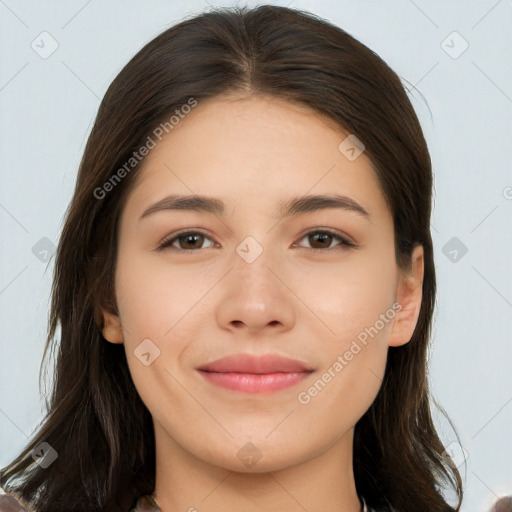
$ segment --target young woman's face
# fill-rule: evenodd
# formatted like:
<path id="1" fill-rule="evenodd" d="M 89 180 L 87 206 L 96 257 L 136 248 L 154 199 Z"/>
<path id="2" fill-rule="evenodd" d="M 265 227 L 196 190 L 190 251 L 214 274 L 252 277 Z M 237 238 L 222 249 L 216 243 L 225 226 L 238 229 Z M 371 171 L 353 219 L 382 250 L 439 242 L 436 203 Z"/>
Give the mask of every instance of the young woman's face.
<path id="1" fill-rule="evenodd" d="M 200 102 L 147 156 L 138 183 L 126 202 L 120 221 L 115 285 L 119 317 L 104 312 L 109 342 L 124 342 L 130 371 L 139 394 L 154 418 L 157 447 L 169 453 L 185 453 L 205 462 L 237 471 L 269 471 L 298 464 L 324 453 L 347 450 L 352 442 L 352 428 L 372 403 L 380 387 L 385 368 L 388 346 L 405 344 L 412 335 L 421 299 L 421 246 L 414 252 L 415 270 L 405 276 L 396 265 L 392 218 L 367 155 L 345 140 L 347 135 L 305 108 L 271 98 L 224 98 Z M 201 195 L 205 200 L 190 203 L 172 206 L 180 196 Z M 248 356 L 246 362 L 236 359 L 220 364 L 215 362 L 228 356 Z"/>

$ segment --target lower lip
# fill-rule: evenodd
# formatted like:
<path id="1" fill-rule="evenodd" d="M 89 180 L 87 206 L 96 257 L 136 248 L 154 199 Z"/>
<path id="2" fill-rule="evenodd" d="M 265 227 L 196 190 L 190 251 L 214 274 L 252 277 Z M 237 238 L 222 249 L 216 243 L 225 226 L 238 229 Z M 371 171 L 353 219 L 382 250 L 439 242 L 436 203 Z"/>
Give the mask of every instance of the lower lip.
<path id="1" fill-rule="evenodd" d="M 210 372 L 199 370 L 202 375 L 210 382 L 216 385 L 226 388 L 241 391 L 248 393 L 260 393 L 277 391 L 294 385 L 300 382 L 310 374 L 310 372 L 284 373 L 262 374 L 221 373 L 217 372 Z"/>

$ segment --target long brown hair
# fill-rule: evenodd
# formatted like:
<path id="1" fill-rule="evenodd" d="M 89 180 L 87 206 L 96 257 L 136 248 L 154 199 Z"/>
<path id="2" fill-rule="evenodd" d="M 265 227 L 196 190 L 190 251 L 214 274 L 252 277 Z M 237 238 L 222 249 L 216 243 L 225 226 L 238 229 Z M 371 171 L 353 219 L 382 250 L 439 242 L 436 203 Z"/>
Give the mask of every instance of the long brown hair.
<path id="1" fill-rule="evenodd" d="M 398 76 L 373 52 L 343 30 L 310 13 L 282 7 L 266 6 L 217 9 L 197 15 L 169 28 L 142 48 L 116 77 L 103 98 L 80 165 L 76 186 L 67 214 L 56 256 L 49 329 L 43 361 L 55 354 L 55 376 L 46 415 L 34 437 L 19 456 L 3 470 L 2 485 L 41 512 L 128 511 L 137 496 L 154 491 L 155 449 L 151 415 L 141 400 L 132 381 L 123 346 L 109 343 L 102 337 L 100 306 L 115 313 L 114 277 L 117 252 L 118 219 L 129 191 L 133 188 L 142 163 L 129 160 L 161 123 L 187 103 L 233 92 L 268 95 L 306 105 L 331 119 L 337 126 L 357 136 L 364 143 L 393 216 L 397 264 L 407 269 L 413 247 L 420 243 L 424 249 L 424 276 L 421 312 L 411 341 L 403 346 L 390 348 L 384 380 L 376 399 L 355 427 L 353 463 L 357 492 L 372 508 L 402 512 L 438 512 L 459 510 L 462 497 L 462 481 L 437 434 L 430 412 L 431 401 L 427 379 L 427 355 L 436 288 L 430 225 L 432 176 L 430 157 L 420 124 Z M 47 442 L 59 455 L 47 469 L 35 464 L 30 452 L 42 442 Z M 456 492 L 458 505 L 448 504 L 443 488 Z M 121 180 L 112 180 L 125 165 Z M 106 194 L 105 182 L 112 184 Z"/>

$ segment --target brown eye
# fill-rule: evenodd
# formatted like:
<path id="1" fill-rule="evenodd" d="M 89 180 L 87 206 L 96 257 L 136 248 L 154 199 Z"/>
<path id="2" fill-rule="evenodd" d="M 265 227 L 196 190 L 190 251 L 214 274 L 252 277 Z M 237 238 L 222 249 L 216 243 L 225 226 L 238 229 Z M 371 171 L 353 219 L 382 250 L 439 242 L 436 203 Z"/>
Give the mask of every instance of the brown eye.
<path id="1" fill-rule="evenodd" d="M 167 248 L 185 251 L 191 251 L 204 248 L 203 245 L 206 240 L 211 240 L 210 238 L 203 234 L 199 232 L 194 232 L 191 231 L 187 232 L 183 232 L 176 235 L 163 241 L 157 249 L 163 249 Z"/>
<path id="2" fill-rule="evenodd" d="M 203 241 L 205 237 L 200 234 L 187 234 L 185 235 L 181 235 L 176 239 L 180 241 L 180 248 L 187 249 L 194 249 L 201 246 Z"/>
<path id="3" fill-rule="evenodd" d="M 323 231 L 317 230 L 318 231 L 313 231 L 305 235 L 301 240 L 307 239 L 310 247 L 305 247 L 314 250 L 328 250 L 340 248 L 356 247 L 355 244 L 340 236 L 336 234 L 329 231 L 321 230 Z M 335 239 L 341 242 L 333 246 L 330 246 Z"/>
<path id="4" fill-rule="evenodd" d="M 193 252 L 200 249 L 214 247 L 215 244 L 211 238 L 200 232 L 194 231 L 188 231 L 177 233 L 161 242 L 158 248 L 160 250 L 174 250 L 186 252 Z M 301 240 L 307 239 L 310 246 L 305 248 L 318 251 L 322 251 L 349 248 L 353 248 L 357 246 L 345 238 L 332 232 L 325 230 L 316 230 L 306 234 Z M 204 247 L 205 241 L 210 241 L 211 245 Z M 338 244 L 332 245 L 334 240 L 338 240 Z"/>
<path id="5" fill-rule="evenodd" d="M 334 237 L 331 233 L 316 233 L 308 236 L 309 241 L 313 248 L 317 249 L 318 248 L 323 249 L 329 247 Z"/>

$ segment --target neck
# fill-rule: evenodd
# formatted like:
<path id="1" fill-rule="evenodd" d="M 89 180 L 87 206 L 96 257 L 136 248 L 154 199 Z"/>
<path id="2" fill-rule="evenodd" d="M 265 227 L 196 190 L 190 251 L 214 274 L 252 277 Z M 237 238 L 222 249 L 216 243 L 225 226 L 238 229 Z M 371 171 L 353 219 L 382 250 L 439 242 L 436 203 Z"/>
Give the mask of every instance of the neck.
<path id="1" fill-rule="evenodd" d="M 158 504 L 163 512 L 185 511 L 194 512 L 205 510 L 212 512 L 243 510 L 247 512 L 260 512 L 264 510 L 279 510 L 283 512 L 295 512 L 302 509 L 309 512 L 326 511 L 361 512 L 362 507 L 356 491 L 352 465 L 353 430 L 351 430 L 330 448 L 298 463 L 269 467 L 258 464 L 250 472 L 241 472 L 209 463 L 192 455 L 170 438 L 159 424 L 155 422 L 156 461 L 155 496 Z"/>

